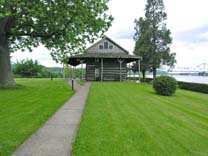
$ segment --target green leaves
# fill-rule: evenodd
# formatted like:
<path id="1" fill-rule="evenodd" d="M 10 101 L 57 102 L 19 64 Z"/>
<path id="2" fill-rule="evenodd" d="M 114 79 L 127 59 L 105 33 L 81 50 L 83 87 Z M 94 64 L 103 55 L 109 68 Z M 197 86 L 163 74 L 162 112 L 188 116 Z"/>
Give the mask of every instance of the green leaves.
<path id="1" fill-rule="evenodd" d="M 171 53 L 170 50 L 170 46 L 172 42 L 171 34 L 170 30 L 166 28 L 165 20 L 167 19 L 167 15 L 164 10 L 165 6 L 164 8 L 163 0 L 147 0 L 147 4 L 145 9 L 146 13 L 145 14 L 145 18 L 140 18 L 139 20 L 135 20 L 135 28 L 136 32 L 134 38 L 136 42 L 134 54 L 142 56 L 143 59 L 141 63 L 141 67 L 145 70 L 152 69 L 156 72 L 156 68 L 160 67 L 161 64 L 173 66 L 176 61 L 175 60 L 175 53 Z"/>
<path id="2" fill-rule="evenodd" d="M 108 9 L 106 0 L 90 0 L 86 1 L 78 0 L 74 1 L 68 0 L 38 0 L 34 1 L 30 0 L 7 0 L 6 2 L 1 0 L 0 5 L 1 8 L 0 13 L 0 18 L 4 19 L 4 18 L 8 16 L 15 17 L 12 22 L 13 23 L 10 29 L 6 33 L 10 41 L 11 45 L 11 51 L 15 51 L 19 49 L 29 49 L 40 44 L 44 45 L 51 50 L 52 57 L 57 61 L 62 61 L 63 59 L 76 52 L 81 52 L 85 46 L 86 43 L 94 41 L 97 38 L 103 35 L 104 31 L 105 33 L 111 25 L 113 18 L 105 13 Z M 2 26 L 0 29 L 4 29 Z"/>

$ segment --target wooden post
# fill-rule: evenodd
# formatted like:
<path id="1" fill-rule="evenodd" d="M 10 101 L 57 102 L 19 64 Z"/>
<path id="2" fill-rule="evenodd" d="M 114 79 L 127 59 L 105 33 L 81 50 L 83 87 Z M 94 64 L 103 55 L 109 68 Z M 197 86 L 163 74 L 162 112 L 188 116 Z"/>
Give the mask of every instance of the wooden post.
<path id="1" fill-rule="evenodd" d="M 120 64 L 120 83 L 122 80 L 122 72 L 121 74 L 122 68 L 122 64 L 124 60 L 120 59 L 118 59 L 118 61 Z"/>
<path id="2" fill-rule="evenodd" d="M 84 60 L 80 60 L 81 66 L 81 80 L 83 80 L 83 64 Z"/>
<path id="3" fill-rule="evenodd" d="M 72 70 L 72 66 L 70 65 L 69 69 L 70 67 L 70 79 L 72 79 L 72 73 L 73 75 L 72 71 L 73 72 Z"/>
<path id="4" fill-rule="evenodd" d="M 103 80 L 103 58 L 101 58 L 101 83 Z"/>
<path id="5" fill-rule="evenodd" d="M 133 72 L 134 74 L 134 81 L 136 81 L 136 77 L 135 74 L 136 70 L 135 72 L 136 69 L 135 68 Z M 137 62 L 134 61 L 135 64 Z M 134 68 L 134 64 L 132 65 Z"/>
<path id="6" fill-rule="evenodd" d="M 72 90 L 74 90 L 74 80 L 72 78 L 71 83 Z"/>
<path id="7" fill-rule="evenodd" d="M 63 75 L 64 81 L 66 79 L 65 76 L 65 67 L 63 62 Z"/>
<path id="8" fill-rule="evenodd" d="M 138 59 L 138 71 L 139 81 L 140 83 L 140 59 Z"/>

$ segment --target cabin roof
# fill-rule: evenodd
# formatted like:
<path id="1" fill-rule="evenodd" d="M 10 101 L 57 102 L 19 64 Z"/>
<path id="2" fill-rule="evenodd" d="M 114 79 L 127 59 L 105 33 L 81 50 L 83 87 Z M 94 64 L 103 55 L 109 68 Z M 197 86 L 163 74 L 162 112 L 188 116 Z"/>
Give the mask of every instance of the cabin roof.
<path id="1" fill-rule="evenodd" d="M 85 63 L 86 58 L 87 59 L 94 58 L 98 58 L 113 59 L 126 59 L 127 61 L 127 63 L 140 59 L 140 57 L 138 56 L 133 55 L 129 55 L 129 52 L 122 47 L 118 44 L 109 38 L 109 37 L 106 36 L 99 41 L 94 44 L 85 50 L 83 54 L 80 54 L 72 56 L 68 59 L 68 64 L 75 66 L 81 64 L 80 61 L 81 60 L 85 61 L 81 63 Z M 98 44 L 104 41 L 105 39 L 109 41 L 115 45 L 123 51 L 118 53 L 113 51 L 111 52 L 105 52 L 107 53 L 101 52 L 95 52 L 91 53 L 90 50 L 92 48 Z"/>
<path id="2" fill-rule="evenodd" d="M 112 58 L 119 59 L 126 59 L 128 63 L 129 62 L 135 61 L 141 58 L 139 57 L 134 55 L 122 54 L 118 54 L 110 53 L 112 54 L 106 53 L 108 54 L 104 53 L 98 54 L 99 53 L 94 54 L 96 53 L 85 53 L 83 54 L 72 56 L 69 58 L 68 62 L 70 65 L 74 65 L 75 66 L 80 64 L 80 60 L 83 60 L 84 61 L 83 64 L 85 61 L 86 59 L 95 58 L 114 59 Z"/>
<path id="3" fill-rule="evenodd" d="M 88 53 L 92 47 L 93 47 L 102 42 L 104 41 L 102 40 L 106 40 L 105 39 L 109 41 L 115 45 L 123 51 L 124 53 L 129 54 L 129 52 L 117 43 L 108 37 L 106 36 L 105 35 L 102 39 L 93 44 L 84 51 L 84 53 Z"/>

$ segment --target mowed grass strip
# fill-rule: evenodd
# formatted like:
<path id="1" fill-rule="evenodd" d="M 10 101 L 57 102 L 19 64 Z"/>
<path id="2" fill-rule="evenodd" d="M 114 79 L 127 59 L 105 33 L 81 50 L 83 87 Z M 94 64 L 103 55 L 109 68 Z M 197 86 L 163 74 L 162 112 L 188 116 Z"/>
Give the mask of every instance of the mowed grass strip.
<path id="1" fill-rule="evenodd" d="M 11 154 L 21 143 L 44 123 L 58 108 L 64 104 L 69 97 L 73 95 L 73 91 L 70 88 L 68 84 L 63 81 L 63 79 L 55 79 L 52 81 L 49 79 L 16 79 L 17 87 L 12 89 L 0 89 L 0 156 L 7 156 Z"/>
<path id="2" fill-rule="evenodd" d="M 81 122 L 75 142 L 73 146 L 73 156 L 208 156 L 208 95 L 199 93 L 182 90 L 177 90 L 177 92 L 174 96 L 168 97 L 155 94 L 151 85 L 147 84 L 123 83 L 93 83 L 89 95 L 83 118 Z"/>

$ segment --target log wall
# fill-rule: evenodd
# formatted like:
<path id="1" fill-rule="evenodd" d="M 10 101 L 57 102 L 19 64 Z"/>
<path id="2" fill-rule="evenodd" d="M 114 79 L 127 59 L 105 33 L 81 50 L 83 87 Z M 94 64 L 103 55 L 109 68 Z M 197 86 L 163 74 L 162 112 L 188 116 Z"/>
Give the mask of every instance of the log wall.
<path id="1" fill-rule="evenodd" d="M 103 81 L 120 81 L 120 64 L 117 59 L 103 59 Z M 101 66 L 101 59 L 89 59 L 87 60 L 86 61 L 86 80 L 89 81 L 101 81 L 101 71 L 102 73 Z M 121 81 L 125 81 L 126 79 L 127 73 L 126 60 L 124 60 L 123 64 L 122 62 L 121 75 Z M 98 77 L 97 78 L 95 72 L 96 68 L 98 72 L 99 71 Z"/>

